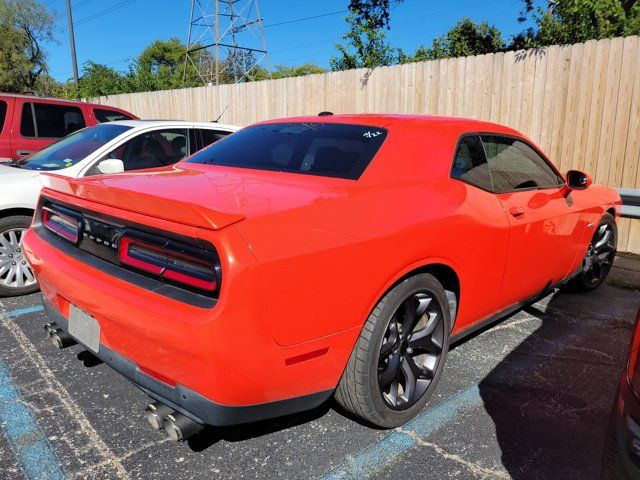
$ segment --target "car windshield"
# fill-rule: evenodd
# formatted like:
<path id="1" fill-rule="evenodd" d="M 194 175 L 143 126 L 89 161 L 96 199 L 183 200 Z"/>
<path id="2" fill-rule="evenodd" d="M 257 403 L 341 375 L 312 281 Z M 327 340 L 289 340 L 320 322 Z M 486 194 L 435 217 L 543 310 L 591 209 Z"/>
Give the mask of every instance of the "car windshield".
<path id="1" fill-rule="evenodd" d="M 352 179 L 358 179 L 375 155 L 387 136 L 387 131 L 380 127 L 349 124 L 313 122 L 315 123 L 277 123 L 252 126 L 233 134 L 190 157 L 188 163 L 197 163 L 287 172 Z"/>
<path id="2" fill-rule="evenodd" d="M 133 128 L 129 126 L 109 124 L 102 124 L 80 130 L 34 153 L 25 159 L 18 161 L 14 165 L 20 168 L 43 171 L 59 170 L 70 167 L 82 160 L 124 132 Z"/>

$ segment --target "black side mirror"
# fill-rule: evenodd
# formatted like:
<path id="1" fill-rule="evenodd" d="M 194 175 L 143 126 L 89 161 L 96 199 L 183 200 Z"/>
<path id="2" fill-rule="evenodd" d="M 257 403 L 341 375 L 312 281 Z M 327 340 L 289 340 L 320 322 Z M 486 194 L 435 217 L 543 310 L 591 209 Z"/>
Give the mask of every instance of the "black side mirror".
<path id="1" fill-rule="evenodd" d="M 567 172 L 566 178 L 567 184 L 571 189 L 578 190 L 583 190 L 587 188 L 591 185 L 592 181 L 589 175 L 583 172 L 576 170 L 571 170 Z"/>

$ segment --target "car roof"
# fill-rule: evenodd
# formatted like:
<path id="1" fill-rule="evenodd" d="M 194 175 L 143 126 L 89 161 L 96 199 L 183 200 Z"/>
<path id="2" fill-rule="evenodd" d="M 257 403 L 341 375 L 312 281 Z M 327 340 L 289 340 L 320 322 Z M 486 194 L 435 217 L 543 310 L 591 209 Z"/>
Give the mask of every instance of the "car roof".
<path id="1" fill-rule="evenodd" d="M 193 126 L 206 129 L 217 129 L 231 131 L 235 131 L 241 128 L 237 126 L 212 122 L 203 122 L 174 120 L 144 120 L 136 119 L 134 120 L 121 120 L 109 122 L 107 123 L 111 124 L 127 126 L 136 128 L 151 127 L 169 127 L 174 126 L 178 127 L 185 126 Z"/>
<path id="2" fill-rule="evenodd" d="M 48 101 L 64 103 L 71 104 L 79 104 L 88 105 L 94 107 L 100 107 L 109 109 L 114 108 L 121 110 L 123 110 L 118 107 L 114 107 L 93 103 L 70 99 L 57 98 L 51 97 L 34 95 L 28 94 L 24 94 L 8 93 L 0 92 L 0 99 L 6 97 L 26 99 L 33 101 L 43 100 Z"/>
<path id="3" fill-rule="evenodd" d="M 461 131 L 488 132 L 496 132 L 524 136 L 515 130 L 505 126 L 485 121 L 459 117 L 427 115 L 399 114 L 331 114 L 327 115 L 301 116 L 268 120 L 260 124 L 287 122 L 312 123 L 316 122 L 325 123 L 340 123 L 368 125 L 387 128 L 395 128 L 405 125 L 410 125 L 424 127 L 449 127 Z"/>

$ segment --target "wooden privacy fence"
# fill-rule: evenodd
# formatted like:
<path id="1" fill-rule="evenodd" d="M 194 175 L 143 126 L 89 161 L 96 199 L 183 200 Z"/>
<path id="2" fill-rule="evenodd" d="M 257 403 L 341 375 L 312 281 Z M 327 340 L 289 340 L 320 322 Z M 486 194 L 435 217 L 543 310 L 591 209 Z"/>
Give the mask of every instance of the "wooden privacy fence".
<path id="1" fill-rule="evenodd" d="M 407 64 L 370 70 L 362 69 L 248 83 L 118 95 L 93 99 L 97 102 L 123 108 L 144 118 L 165 119 L 214 120 L 223 112 L 220 122 L 243 125 L 269 118 L 318 113 L 327 110 L 338 113 L 381 112 L 463 116 L 490 121 L 510 126 L 528 135 L 545 151 L 563 171 L 573 168 L 583 169 L 592 175 L 595 182 L 619 188 L 640 188 L 640 38 L 635 36 L 570 45 Z M 623 219 L 620 224 L 619 250 L 640 253 L 640 220 Z"/>

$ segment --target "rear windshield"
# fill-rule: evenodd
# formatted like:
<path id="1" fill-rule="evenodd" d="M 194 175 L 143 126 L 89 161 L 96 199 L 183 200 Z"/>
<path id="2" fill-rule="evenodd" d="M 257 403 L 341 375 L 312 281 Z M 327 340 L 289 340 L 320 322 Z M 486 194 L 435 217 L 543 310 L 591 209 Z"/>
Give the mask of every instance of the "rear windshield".
<path id="1" fill-rule="evenodd" d="M 388 131 L 379 127 L 333 123 L 277 123 L 252 126 L 233 134 L 190 157 L 187 162 L 316 175 L 358 180 L 386 138 Z"/>

